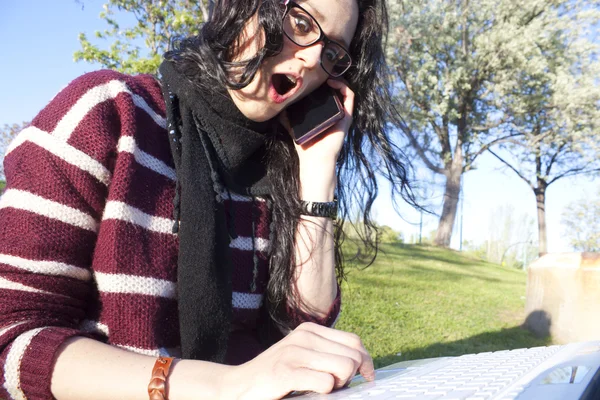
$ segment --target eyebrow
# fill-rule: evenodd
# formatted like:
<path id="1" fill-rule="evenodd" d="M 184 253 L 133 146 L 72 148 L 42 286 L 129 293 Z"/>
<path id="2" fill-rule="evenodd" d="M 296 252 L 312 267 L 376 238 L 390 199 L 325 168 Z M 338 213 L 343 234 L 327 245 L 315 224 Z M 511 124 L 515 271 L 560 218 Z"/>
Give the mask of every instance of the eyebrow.
<path id="1" fill-rule="evenodd" d="M 303 8 L 307 9 L 313 17 L 313 18 L 317 18 L 317 22 L 322 21 L 326 19 L 319 11 L 310 5 L 310 3 L 306 2 L 301 2 L 303 3 L 299 3 Z M 330 35 L 323 32 L 328 38 L 342 44 L 346 49 L 349 49 L 349 44 L 342 38 L 334 37 Z M 319 26 L 321 25 L 319 22 Z M 322 26 L 321 29 L 323 31 Z"/>

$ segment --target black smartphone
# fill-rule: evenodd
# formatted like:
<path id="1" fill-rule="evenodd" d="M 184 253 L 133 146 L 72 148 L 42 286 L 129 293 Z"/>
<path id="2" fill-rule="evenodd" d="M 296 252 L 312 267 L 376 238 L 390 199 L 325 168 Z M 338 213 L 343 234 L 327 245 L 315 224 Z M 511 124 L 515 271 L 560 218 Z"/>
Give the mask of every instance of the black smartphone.
<path id="1" fill-rule="evenodd" d="M 297 102 L 290 105 L 287 109 L 287 115 L 294 138 L 295 142 L 300 145 L 307 143 L 332 126 L 344 117 L 345 113 L 338 93 L 326 83 Z"/>

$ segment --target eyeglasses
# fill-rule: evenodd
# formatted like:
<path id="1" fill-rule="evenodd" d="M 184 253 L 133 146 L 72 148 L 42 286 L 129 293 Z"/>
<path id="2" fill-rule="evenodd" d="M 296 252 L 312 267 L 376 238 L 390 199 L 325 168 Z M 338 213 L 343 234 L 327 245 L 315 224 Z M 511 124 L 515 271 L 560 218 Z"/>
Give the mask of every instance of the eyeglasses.
<path id="1" fill-rule="evenodd" d="M 324 44 L 321 54 L 320 65 L 330 76 L 335 77 L 341 76 L 350 68 L 352 61 L 349 53 L 343 46 L 327 37 L 314 17 L 299 5 L 292 1 L 287 4 L 283 20 L 283 30 L 286 36 L 295 44 L 302 47 L 308 47 L 318 42 L 322 41 Z"/>

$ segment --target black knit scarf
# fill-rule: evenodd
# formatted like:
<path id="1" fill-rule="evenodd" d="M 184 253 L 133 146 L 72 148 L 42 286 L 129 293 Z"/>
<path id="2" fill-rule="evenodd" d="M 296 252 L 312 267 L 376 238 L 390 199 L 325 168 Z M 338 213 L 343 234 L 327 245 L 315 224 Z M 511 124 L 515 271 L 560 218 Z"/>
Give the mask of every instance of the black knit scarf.
<path id="1" fill-rule="evenodd" d="M 271 122 L 257 123 L 249 120 L 239 111 L 227 93 L 222 90 L 214 93 L 206 93 L 197 89 L 170 61 L 164 61 L 160 68 L 163 91 L 166 103 L 169 135 L 177 176 L 177 192 L 175 200 L 175 229 L 179 235 L 178 282 L 178 302 L 182 357 L 223 363 L 225 358 L 232 314 L 231 260 L 228 243 L 235 237 L 234 219 L 226 217 L 221 194 L 229 190 L 246 195 L 269 195 L 269 187 L 264 160 L 265 156 L 266 133 L 271 129 Z"/>

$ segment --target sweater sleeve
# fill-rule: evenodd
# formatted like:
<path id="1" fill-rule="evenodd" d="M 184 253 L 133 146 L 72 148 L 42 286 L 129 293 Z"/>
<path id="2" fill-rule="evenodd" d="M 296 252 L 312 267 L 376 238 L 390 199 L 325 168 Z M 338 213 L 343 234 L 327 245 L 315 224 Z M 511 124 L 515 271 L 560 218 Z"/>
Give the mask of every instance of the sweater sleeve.
<path id="1" fill-rule="evenodd" d="M 122 125 L 120 116 L 124 111 L 120 110 L 116 100 L 121 95 L 127 95 L 125 85 L 119 82 L 114 72 L 103 71 L 82 76 L 62 90 L 10 144 L 4 160 L 7 187 L 0 200 L 0 366 L 0 399 L 52 399 L 50 384 L 57 348 L 69 337 L 86 334 L 78 329 L 93 295 L 91 261 L 111 177 L 111 170 Z"/>
<path id="2" fill-rule="evenodd" d="M 326 315 L 322 317 L 318 317 L 305 312 L 289 305 L 285 308 L 292 323 L 292 329 L 304 322 L 311 322 L 328 327 L 333 328 L 337 322 L 338 319 L 341 312 L 341 293 L 339 285 L 337 287 L 337 294 Z"/>

